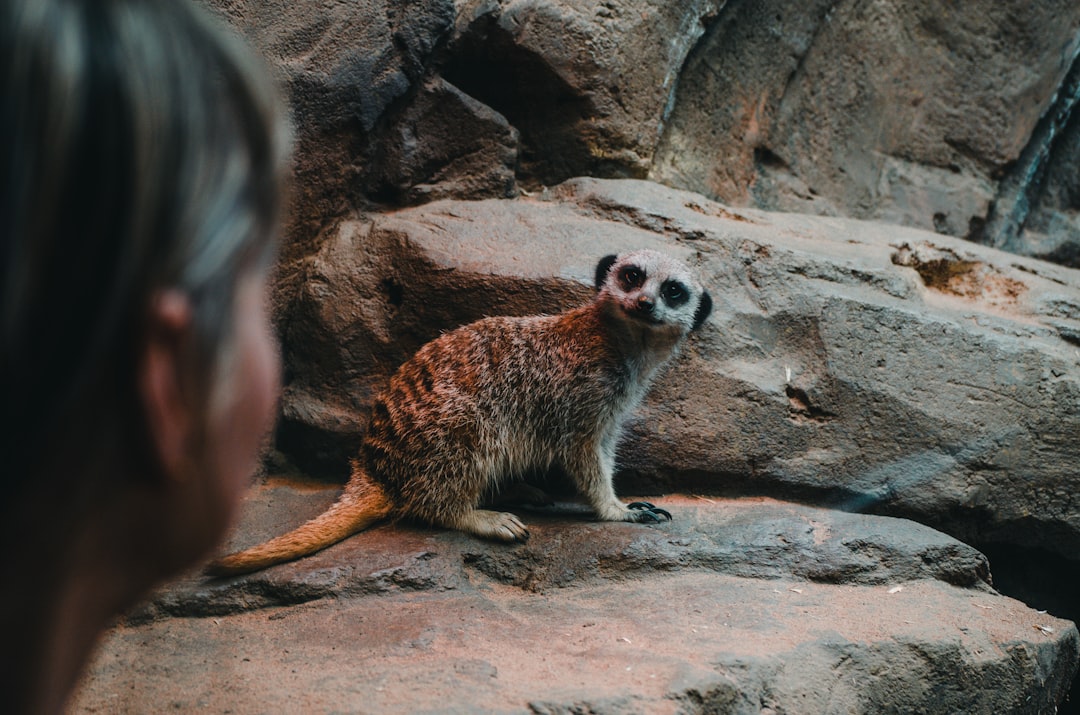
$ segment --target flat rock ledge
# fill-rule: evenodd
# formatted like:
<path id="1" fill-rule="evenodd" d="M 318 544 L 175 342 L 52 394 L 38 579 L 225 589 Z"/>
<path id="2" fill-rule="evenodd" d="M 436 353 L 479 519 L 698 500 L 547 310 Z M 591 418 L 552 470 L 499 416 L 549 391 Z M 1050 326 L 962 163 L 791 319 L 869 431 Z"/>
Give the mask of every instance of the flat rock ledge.
<path id="1" fill-rule="evenodd" d="M 490 544 L 456 533 L 401 524 L 384 524 L 307 559 L 236 579 L 208 580 L 195 573 L 163 590 L 108 634 L 73 704 L 73 712 L 214 712 L 665 713 L 1054 713 L 1077 668 L 1080 643 L 1075 625 L 993 591 L 988 562 L 978 551 L 933 529 L 902 519 L 839 512 L 759 498 L 731 500 L 669 495 L 652 501 L 672 511 L 674 521 L 654 526 L 596 523 L 581 505 L 563 503 L 544 510 L 519 510 L 533 534 L 527 545 Z M 249 545 L 320 512 L 336 495 L 336 488 L 270 478 L 251 491 L 231 547 Z"/>

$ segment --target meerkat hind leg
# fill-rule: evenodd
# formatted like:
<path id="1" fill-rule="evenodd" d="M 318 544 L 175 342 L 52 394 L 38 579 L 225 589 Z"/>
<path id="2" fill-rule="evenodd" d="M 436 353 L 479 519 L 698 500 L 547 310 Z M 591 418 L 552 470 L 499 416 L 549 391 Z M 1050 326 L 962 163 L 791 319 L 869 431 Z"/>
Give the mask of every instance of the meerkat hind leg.
<path id="1" fill-rule="evenodd" d="M 472 508 L 449 520 L 443 525 L 484 538 L 508 542 L 526 542 L 529 537 L 529 531 L 515 514 Z"/>

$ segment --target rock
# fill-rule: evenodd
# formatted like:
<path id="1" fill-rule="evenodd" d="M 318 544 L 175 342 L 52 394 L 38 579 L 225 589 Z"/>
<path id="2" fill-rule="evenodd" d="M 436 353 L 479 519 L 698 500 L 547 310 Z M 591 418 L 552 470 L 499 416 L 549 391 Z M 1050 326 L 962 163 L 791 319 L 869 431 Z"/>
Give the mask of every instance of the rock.
<path id="1" fill-rule="evenodd" d="M 840 4 L 823 0 L 794 7 L 784 2 L 728 3 L 684 67 L 666 134 L 650 177 L 738 205 L 879 219 L 979 240 L 998 195 L 1000 179 L 1033 140 L 1039 120 L 1052 104 L 1080 44 L 1080 8 L 1064 0 L 1036 7 L 1017 2 L 966 5 L 962 13 L 933 2 L 882 2 L 870 4 Z"/>
<path id="2" fill-rule="evenodd" d="M 510 198 L 517 195 L 515 169 L 518 156 L 518 132 L 500 115 L 443 80 L 436 78 L 427 82 L 412 103 L 406 107 L 387 138 L 376 152 L 381 170 L 374 170 L 372 195 L 386 198 L 391 203 L 403 204 L 418 203 L 439 198 L 468 197 L 473 198 L 496 197 Z"/>
<path id="3" fill-rule="evenodd" d="M 279 304 L 290 301 L 296 263 L 312 249 L 312 241 L 325 224 L 367 200 L 361 191 L 370 182 L 375 153 L 388 143 L 386 128 L 391 119 L 420 89 L 435 50 L 452 30 L 455 11 L 453 0 L 410 0 L 406 2 L 383 2 L 379 0 L 330 4 L 315 0 L 260 2 L 241 0 L 201 0 L 236 29 L 251 43 L 278 77 L 288 101 L 295 130 L 294 194 L 279 268 Z"/>
<path id="4" fill-rule="evenodd" d="M 643 177 L 648 171 L 686 58 L 722 2 L 715 0 L 682 0 L 670 3 L 633 1 L 587 4 L 554 0 L 520 0 L 498 3 L 487 0 L 466 0 L 459 5 L 457 28 L 441 71 L 451 82 L 505 115 L 521 133 L 523 147 L 521 169 L 525 183 L 553 185 L 578 174 Z"/>
<path id="5" fill-rule="evenodd" d="M 715 297 L 715 314 L 658 382 L 632 423 L 620 450 L 620 482 L 630 491 L 764 494 L 916 519 L 971 543 L 997 542 L 1040 547 L 1071 559 L 1080 547 L 1075 464 L 1080 454 L 1080 274 L 931 233 L 846 220 L 731 210 L 693 195 L 638 181 L 576 180 L 551 191 L 546 200 L 443 202 L 340 224 L 308 264 L 302 296 L 288 324 L 284 353 L 291 378 L 283 404 L 282 446 L 307 470 L 344 477 L 345 463 L 366 423 L 366 405 L 396 367 L 438 332 L 487 315 L 553 312 L 589 300 L 592 266 L 602 254 L 646 246 L 668 250 L 694 262 Z"/>
<path id="6" fill-rule="evenodd" d="M 256 3 L 243 0 L 204 0 L 245 34 L 281 76 L 290 96 L 298 135 L 297 196 L 281 273 L 287 280 L 323 226 L 370 202 L 409 204 L 440 198 L 480 198 L 553 185 L 574 176 L 646 177 L 738 205 L 875 219 L 928 229 L 1067 264 L 1077 262 L 1076 202 L 1071 200 L 1079 122 L 1074 116 L 1080 87 L 1080 9 L 1064 0 L 1033 7 L 1019 2 L 967 4 L 962 11 L 928 1 L 860 4 L 691 1 L 659 4 L 637 0 L 586 5 L 558 0 L 414 0 L 409 3 Z"/>
<path id="7" fill-rule="evenodd" d="M 1001 248 L 1080 268 L 1080 173 L 1076 169 L 1080 160 L 1080 112 L 1073 112 L 1051 151 L 1047 149 L 1041 157 L 1046 164 L 1035 166 L 1037 182 L 1033 182 L 1038 191 L 1024 197 L 1030 204 L 1030 213 L 1023 216 L 1022 223 L 1018 226 L 1016 238 Z M 1074 70 L 1076 76 L 1074 92 L 1080 96 L 1080 62 Z"/>
<path id="8" fill-rule="evenodd" d="M 838 512 L 761 499 L 725 500 L 673 497 L 661 501 L 676 519 L 658 526 L 598 523 L 572 503 L 522 514 L 533 533 L 528 545 L 510 546 L 479 541 L 464 534 L 404 525 L 376 527 L 306 559 L 242 578 L 207 582 L 195 575 L 167 589 L 110 633 L 75 703 L 74 712 L 208 709 L 213 711 L 534 712 L 539 713 L 720 712 L 1051 712 L 1077 666 L 1080 639 L 1073 625 L 1002 596 L 988 587 L 985 557 L 960 542 L 911 521 Z M 250 544 L 320 511 L 336 496 L 336 490 L 271 479 L 250 494 L 233 545 Z"/>

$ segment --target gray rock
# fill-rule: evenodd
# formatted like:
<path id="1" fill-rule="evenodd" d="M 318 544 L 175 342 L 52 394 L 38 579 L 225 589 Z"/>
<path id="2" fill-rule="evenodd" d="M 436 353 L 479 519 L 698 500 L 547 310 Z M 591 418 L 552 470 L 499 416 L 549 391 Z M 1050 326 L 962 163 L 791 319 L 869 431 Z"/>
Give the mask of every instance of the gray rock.
<path id="1" fill-rule="evenodd" d="M 456 32 L 440 71 L 453 83 L 505 115 L 521 133 L 523 145 L 521 171 L 526 184 L 554 184 L 577 175 L 591 175 L 643 177 L 648 172 L 685 60 L 723 0 L 684 0 L 662 3 L 632 1 L 584 3 L 561 0 L 515 0 L 498 3 L 488 0 L 463 0 L 459 5 Z"/>
<path id="2" fill-rule="evenodd" d="M 365 1 L 329 3 L 307 0 L 293 1 L 201 0 L 229 22 L 259 51 L 278 78 L 289 104 L 295 133 L 294 192 L 281 259 L 280 293 L 291 293 L 294 264 L 311 250 L 313 237 L 328 222 L 366 201 L 362 189 L 373 181 L 372 171 L 378 151 L 388 143 L 387 128 L 392 117 L 419 92 L 435 52 L 452 30 L 455 12 L 453 0 L 410 0 L 406 2 Z"/>
<path id="3" fill-rule="evenodd" d="M 515 172 L 518 155 L 518 132 L 498 113 L 462 92 L 444 80 L 437 78 L 427 81 L 421 91 L 396 120 L 395 126 L 375 152 L 379 168 L 372 171 L 370 193 L 398 204 L 420 203 L 440 198 L 467 197 L 512 197 L 517 195 Z"/>
<path id="4" fill-rule="evenodd" d="M 1019 1 L 965 6 L 962 13 L 933 2 L 836 3 L 822 0 L 795 7 L 779 1 L 727 3 L 680 75 L 678 96 L 650 177 L 739 205 L 877 219 L 978 239 L 998 197 L 999 181 L 1036 137 L 1038 121 L 1054 102 L 1080 44 L 1080 8 L 1064 0 L 1035 7 Z"/>
<path id="5" fill-rule="evenodd" d="M 730 500 L 672 497 L 661 502 L 676 518 L 659 526 L 595 523 L 572 503 L 522 514 L 534 534 L 526 546 L 483 543 L 463 534 L 401 525 L 376 527 L 306 559 L 242 578 L 208 582 L 196 575 L 167 589 L 108 636 L 75 703 L 74 712 L 208 709 L 221 712 L 305 711 L 554 713 L 841 712 L 1051 712 L 1076 668 L 1080 641 L 1073 625 L 999 595 L 986 584 L 985 558 L 945 535 L 905 520 L 843 513 L 762 499 Z M 251 492 L 233 545 L 245 545 L 296 523 L 325 507 L 338 490 L 276 479 Z"/>
<path id="6" fill-rule="evenodd" d="M 737 205 L 883 220 L 935 231 L 1069 264 L 1077 262 L 1075 162 L 1079 121 L 1073 115 L 1080 93 L 1080 9 L 1065 0 L 1032 6 L 1018 1 L 967 6 L 961 11 L 932 2 L 856 4 L 682 0 L 674 3 L 626 2 L 586 5 L 558 0 L 417 0 L 407 3 L 294 3 L 205 0 L 250 38 L 282 78 L 291 100 L 298 138 L 297 197 L 284 257 L 286 280 L 320 228 L 367 202 L 411 203 L 444 197 L 479 198 L 551 185 L 574 176 L 648 177 Z"/>

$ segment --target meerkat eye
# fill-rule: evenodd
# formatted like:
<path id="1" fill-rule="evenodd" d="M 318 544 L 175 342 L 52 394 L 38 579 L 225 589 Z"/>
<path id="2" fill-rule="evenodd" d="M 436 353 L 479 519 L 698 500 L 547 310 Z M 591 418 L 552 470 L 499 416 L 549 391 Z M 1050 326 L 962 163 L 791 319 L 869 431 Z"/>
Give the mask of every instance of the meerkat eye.
<path id="1" fill-rule="evenodd" d="M 670 305 L 675 306 L 680 305 L 688 301 L 689 297 L 689 291 L 684 285 L 676 281 L 668 281 L 663 284 L 661 288 L 661 293 L 666 302 Z"/>
<path id="2" fill-rule="evenodd" d="M 626 288 L 634 288 L 640 286 L 645 281 L 645 275 L 643 271 L 636 267 L 631 266 L 623 269 L 620 274 L 621 281 Z"/>

